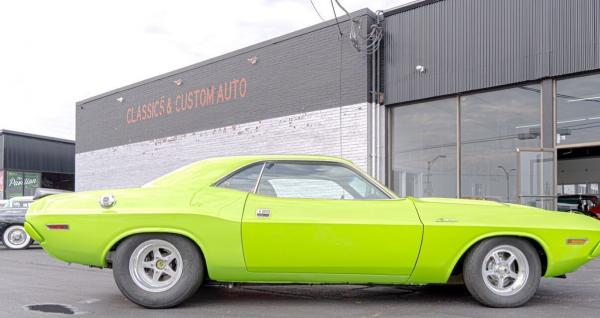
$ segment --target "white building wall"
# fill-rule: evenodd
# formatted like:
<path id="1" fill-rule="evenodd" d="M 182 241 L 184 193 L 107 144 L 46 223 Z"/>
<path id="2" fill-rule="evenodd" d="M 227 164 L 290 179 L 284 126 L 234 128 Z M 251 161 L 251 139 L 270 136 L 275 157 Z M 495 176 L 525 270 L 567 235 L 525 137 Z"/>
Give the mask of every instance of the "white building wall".
<path id="1" fill-rule="evenodd" d="M 76 190 L 81 191 L 110 188 L 138 187 L 155 178 L 187 164 L 210 157 L 233 155 L 268 154 L 316 154 L 338 156 L 351 160 L 365 170 L 367 169 L 368 151 L 368 134 L 367 103 L 361 103 L 337 108 L 333 108 L 229 126 L 168 137 L 76 154 Z"/>

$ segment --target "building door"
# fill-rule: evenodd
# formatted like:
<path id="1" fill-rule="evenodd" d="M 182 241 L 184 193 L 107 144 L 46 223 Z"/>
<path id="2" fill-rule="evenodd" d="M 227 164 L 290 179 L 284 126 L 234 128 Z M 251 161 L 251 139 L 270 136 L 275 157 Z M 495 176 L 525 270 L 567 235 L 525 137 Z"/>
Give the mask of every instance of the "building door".
<path id="1" fill-rule="evenodd" d="M 598 206 L 600 193 L 600 145 L 591 145 L 580 147 L 562 147 L 557 150 L 557 160 L 558 204 L 557 209 L 563 211 L 569 211 L 576 210 L 581 212 L 590 211 L 600 211 L 600 206 Z"/>
<path id="2" fill-rule="evenodd" d="M 517 190 L 519 203 L 526 205 L 549 209 L 554 209 L 556 204 L 556 200 L 554 188 L 554 151 L 547 149 L 517 149 L 518 163 L 517 173 L 518 177 Z"/>

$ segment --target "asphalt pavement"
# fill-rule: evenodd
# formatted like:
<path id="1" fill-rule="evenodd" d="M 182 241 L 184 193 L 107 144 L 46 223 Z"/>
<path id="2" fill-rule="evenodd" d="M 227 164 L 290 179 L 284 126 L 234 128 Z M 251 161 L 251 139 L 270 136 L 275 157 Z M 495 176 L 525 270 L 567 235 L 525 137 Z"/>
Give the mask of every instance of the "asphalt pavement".
<path id="1" fill-rule="evenodd" d="M 237 286 L 231 288 L 216 286 L 204 287 L 192 298 L 177 308 L 164 310 L 149 310 L 136 306 L 122 296 L 114 283 L 111 270 L 94 269 L 78 265 L 69 265 L 49 257 L 44 251 L 38 248 L 22 251 L 9 251 L 0 246 L 0 318 L 41 317 L 68 317 L 74 314 L 81 317 L 167 317 L 171 318 L 186 317 L 424 317 L 570 317 L 600 317 L 600 259 L 595 260 L 564 279 L 543 279 L 539 290 L 534 298 L 524 307 L 513 309 L 492 309 L 481 306 L 473 300 L 463 286 L 408 286 L 404 287 L 358 286 L 353 285 L 337 286 Z"/>

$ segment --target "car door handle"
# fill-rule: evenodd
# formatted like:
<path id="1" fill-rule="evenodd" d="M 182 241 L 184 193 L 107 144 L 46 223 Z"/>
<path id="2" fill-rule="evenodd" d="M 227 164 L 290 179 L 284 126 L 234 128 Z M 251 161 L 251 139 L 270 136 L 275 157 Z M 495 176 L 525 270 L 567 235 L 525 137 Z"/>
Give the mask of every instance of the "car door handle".
<path id="1" fill-rule="evenodd" d="M 270 209 L 268 209 L 260 208 L 256 210 L 256 216 L 259 217 L 270 217 Z"/>

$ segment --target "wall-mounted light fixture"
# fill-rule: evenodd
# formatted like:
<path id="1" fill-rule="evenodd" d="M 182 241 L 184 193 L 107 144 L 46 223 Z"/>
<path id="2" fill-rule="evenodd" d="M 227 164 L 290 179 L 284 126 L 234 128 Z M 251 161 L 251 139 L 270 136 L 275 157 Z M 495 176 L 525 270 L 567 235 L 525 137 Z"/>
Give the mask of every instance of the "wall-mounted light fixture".
<path id="1" fill-rule="evenodd" d="M 258 59 L 257 60 L 257 56 L 253 56 L 247 59 L 247 61 L 251 64 L 253 65 L 257 63 Z"/>
<path id="2" fill-rule="evenodd" d="M 123 103 L 124 99 L 122 96 L 120 98 L 119 96 L 116 100 L 120 103 Z"/>
<path id="3" fill-rule="evenodd" d="M 415 67 L 416 71 L 417 71 L 421 73 L 423 73 L 427 70 L 426 69 L 423 65 L 418 65 Z"/>
<path id="4" fill-rule="evenodd" d="M 173 82 L 178 86 L 179 86 L 183 83 L 182 79 L 178 79 L 174 81 Z"/>

